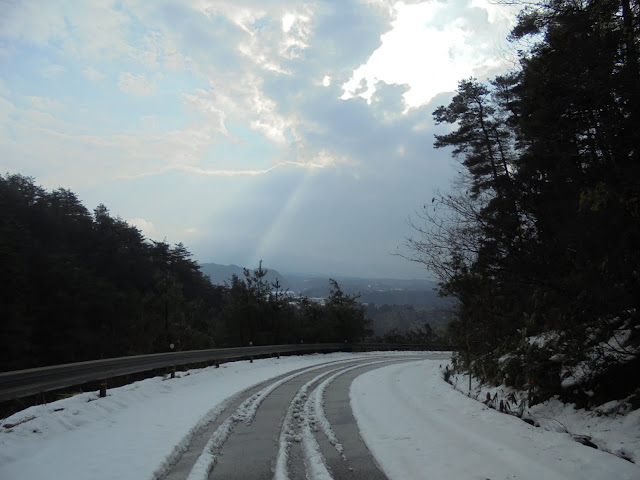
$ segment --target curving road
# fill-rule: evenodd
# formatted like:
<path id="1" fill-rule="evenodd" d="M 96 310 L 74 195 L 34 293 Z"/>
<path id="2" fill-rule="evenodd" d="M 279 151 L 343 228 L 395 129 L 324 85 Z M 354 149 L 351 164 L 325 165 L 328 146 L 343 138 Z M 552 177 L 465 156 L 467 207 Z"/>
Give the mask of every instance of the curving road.
<path id="1" fill-rule="evenodd" d="M 167 480 L 246 479 L 284 480 L 307 479 L 313 480 L 344 479 L 382 480 L 386 479 L 362 440 L 352 413 L 349 398 L 349 389 L 352 381 L 364 372 L 390 364 L 428 358 L 443 358 L 441 354 L 418 354 L 402 358 L 394 357 L 330 362 L 290 373 L 270 380 L 235 397 L 217 417 L 198 432 L 163 478 Z"/>

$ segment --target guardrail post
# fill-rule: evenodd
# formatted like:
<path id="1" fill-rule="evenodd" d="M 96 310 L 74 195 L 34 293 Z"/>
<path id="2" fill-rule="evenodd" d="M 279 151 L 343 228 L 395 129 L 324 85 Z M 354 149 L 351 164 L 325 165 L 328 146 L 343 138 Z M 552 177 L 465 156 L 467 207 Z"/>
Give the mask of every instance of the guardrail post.
<path id="1" fill-rule="evenodd" d="M 171 367 L 170 372 L 170 378 L 175 378 L 176 371 L 176 367 Z"/>
<path id="2" fill-rule="evenodd" d="M 102 398 L 106 397 L 107 383 L 107 381 L 105 380 L 99 382 L 99 397 Z"/>

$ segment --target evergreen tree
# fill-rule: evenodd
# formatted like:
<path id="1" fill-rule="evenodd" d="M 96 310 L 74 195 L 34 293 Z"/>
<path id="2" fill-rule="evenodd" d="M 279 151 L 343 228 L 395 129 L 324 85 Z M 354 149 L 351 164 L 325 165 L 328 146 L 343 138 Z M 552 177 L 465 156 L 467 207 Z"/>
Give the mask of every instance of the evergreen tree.
<path id="1" fill-rule="evenodd" d="M 363 308 L 357 301 L 358 295 L 346 295 L 341 289 L 337 281 L 330 279 L 331 289 L 330 293 L 325 303 L 326 319 L 327 325 L 334 340 L 351 343 L 360 340 L 365 336 L 371 334 Z"/>
<path id="2" fill-rule="evenodd" d="M 62 188 L 49 192 L 36 185 L 33 179 L 19 175 L 0 176 L 0 259 L 4 267 L 0 272 L 0 300 L 3 320 L 0 324 L 0 369 L 7 370 L 125 355 L 168 351 L 171 343 L 181 348 L 204 348 L 215 345 L 213 334 L 220 331 L 217 320 L 222 305 L 222 292 L 205 278 L 183 245 L 170 246 L 164 243 L 146 241 L 139 230 L 118 218 L 112 218 L 106 206 L 100 205 L 91 216 L 73 192 Z"/>
<path id="3" fill-rule="evenodd" d="M 435 147 L 450 147 L 461 163 L 467 173 L 453 193 L 438 195 L 422 209 L 416 237 L 408 240 L 417 261 L 423 262 L 439 276 L 441 293 L 458 298 L 458 317 L 449 330 L 461 349 L 464 362 L 481 362 L 485 371 L 495 369 L 498 357 L 516 348 L 526 348 L 525 338 L 546 331 L 561 332 L 564 362 L 571 366 L 587 359 L 584 337 L 606 339 L 623 326 L 635 333 L 639 323 L 640 276 L 636 268 L 640 261 L 640 128 L 638 55 L 640 10 L 636 1 L 575 1 L 553 0 L 525 9 L 512 33 L 512 39 L 532 38 L 536 44 L 521 53 L 521 69 L 484 85 L 473 79 L 462 81 L 451 103 L 434 111 L 435 122 L 452 124 L 454 131 L 436 137 Z M 559 390 L 558 364 L 548 360 L 521 367 L 547 387 L 547 395 Z M 633 333 L 627 342 L 638 342 L 640 335 Z"/>

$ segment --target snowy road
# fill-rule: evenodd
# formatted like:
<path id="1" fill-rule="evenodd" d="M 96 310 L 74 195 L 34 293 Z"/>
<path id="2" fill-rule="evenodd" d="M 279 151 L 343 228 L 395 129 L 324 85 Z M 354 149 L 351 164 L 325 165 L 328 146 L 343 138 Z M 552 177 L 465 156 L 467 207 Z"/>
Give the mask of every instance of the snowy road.
<path id="1" fill-rule="evenodd" d="M 502 414 L 458 392 L 442 381 L 441 365 L 433 360 L 384 367 L 358 377 L 352 385 L 351 399 L 358 425 L 368 446 L 389 479 L 454 479 L 502 480 L 506 479 L 529 480 L 640 480 L 640 467 L 610 454 L 577 443 L 566 433 L 552 432 L 534 427 L 515 417 Z"/>
<path id="2" fill-rule="evenodd" d="M 221 422 L 214 422 L 198 433 L 189 447 L 167 474 L 166 480 L 220 478 L 231 480 L 249 479 L 321 479 L 360 478 L 373 480 L 386 478 L 380 471 L 360 437 L 349 403 L 349 387 L 352 379 L 360 373 L 394 362 L 407 360 L 355 360 L 335 362 L 305 369 L 270 381 L 245 393 L 220 414 Z M 338 436 L 334 431 L 334 424 L 340 426 Z M 347 376 L 348 382 L 337 381 Z"/>
<path id="3" fill-rule="evenodd" d="M 535 428 L 514 417 L 500 414 L 454 390 L 442 380 L 441 370 L 448 355 L 435 352 L 416 362 L 410 353 L 336 354 L 228 363 L 222 367 L 193 370 L 175 379 L 152 378 L 110 391 L 106 398 L 98 399 L 96 393 L 86 393 L 46 405 L 30 408 L 2 421 L 0 431 L 0 476 L 1 480 L 60 479 L 201 479 L 214 478 L 317 479 L 492 479 L 619 479 L 640 480 L 640 468 L 635 464 L 574 442 L 569 435 Z M 631 432 L 640 431 L 640 417 L 633 412 L 625 418 Z M 629 453 L 640 448 L 638 434 L 623 437 Z"/>

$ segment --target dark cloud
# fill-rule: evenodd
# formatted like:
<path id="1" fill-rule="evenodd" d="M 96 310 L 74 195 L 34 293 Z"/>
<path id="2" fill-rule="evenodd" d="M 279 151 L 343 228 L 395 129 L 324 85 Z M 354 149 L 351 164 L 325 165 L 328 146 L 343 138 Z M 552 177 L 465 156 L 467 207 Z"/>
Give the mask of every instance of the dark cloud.
<path id="1" fill-rule="evenodd" d="M 389 24 L 370 7 L 359 2 L 334 0 L 321 5 L 315 21 L 314 30 L 310 48 L 305 52 L 305 57 L 322 65 L 331 65 L 334 70 L 341 71 L 343 67 L 354 68 L 365 62 L 374 50 L 380 45 L 380 35 L 389 28 Z M 340 78 L 339 80 L 345 81 L 349 78 Z"/>

